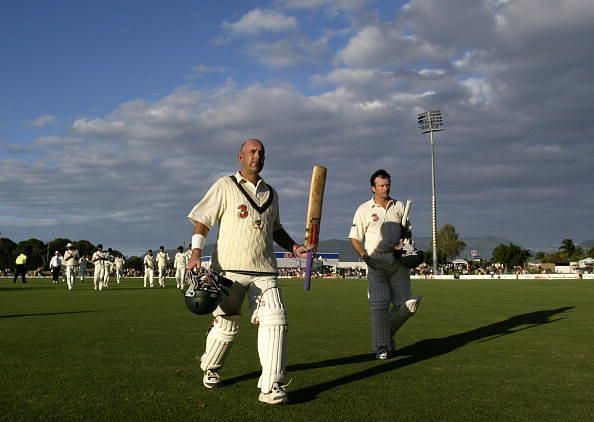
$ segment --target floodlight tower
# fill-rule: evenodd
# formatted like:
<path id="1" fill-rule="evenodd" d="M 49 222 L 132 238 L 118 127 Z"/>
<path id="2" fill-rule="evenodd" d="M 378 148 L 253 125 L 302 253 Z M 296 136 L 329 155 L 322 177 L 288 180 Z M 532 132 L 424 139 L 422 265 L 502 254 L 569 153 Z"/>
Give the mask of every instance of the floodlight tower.
<path id="1" fill-rule="evenodd" d="M 433 132 L 444 130 L 441 111 L 437 110 L 419 113 L 418 116 L 418 124 L 423 134 L 430 133 L 431 156 L 432 180 L 432 244 L 433 266 L 433 272 L 434 276 L 437 275 L 437 244 L 436 240 L 437 232 L 436 192 L 435 163 L 434 145 Z"/>

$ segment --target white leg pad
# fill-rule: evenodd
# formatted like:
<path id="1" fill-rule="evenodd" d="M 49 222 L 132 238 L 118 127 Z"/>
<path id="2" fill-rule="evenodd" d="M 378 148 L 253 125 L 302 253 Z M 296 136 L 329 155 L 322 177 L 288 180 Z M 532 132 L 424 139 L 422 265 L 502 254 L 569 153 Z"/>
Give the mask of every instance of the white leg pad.
<path id="1" fill-rule="evenodd" d="M 372 350 L 376 352 L 383 347 L 387 348 L 390 342 L 389 319 L 389 303 L 385 302 L 380 302 L 370 301 L 371 321 L 371 340 Z"/>
<path id="2" fill-rule="evenodd" d="M 213 324 L 207 336 L 205 351 L 201 358 L 201 363 L 200 367 L 204 372 L 208 369 L 217 369 L 221 368 L 227 356 L 235 337 L 238 334 L 240 315 L 230 316 L 223 315 L 215 317 Z"/>
<path id="3" fill-rule="evenodd" d="M 412 299 L 407 300 L 406 302 L 398 307 L 393 309 L 390 313 L 390 337 L 394 336 L 396 332 L 400 329 L 405 322 L 416 313 L 419 305 L 422 298 L 419 295 L 419 297 Z"/>
<path id="4" fill-rule="evenodd" d="M 264 291 L 259 301 L 258 314 L 259 325 L 258 334 L 258 350 L 262 372 L 258 385 L 263 393 L 269 393 L 274 383 L 283 381 L 285 375 L 286 361 L 287 327 L 287 317 L 279 288 L 271 288 Z"/>

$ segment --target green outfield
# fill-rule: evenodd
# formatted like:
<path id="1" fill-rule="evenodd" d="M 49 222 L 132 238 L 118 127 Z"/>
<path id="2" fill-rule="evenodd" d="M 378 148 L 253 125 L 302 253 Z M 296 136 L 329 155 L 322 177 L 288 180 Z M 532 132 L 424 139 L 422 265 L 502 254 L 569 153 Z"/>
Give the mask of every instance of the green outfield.
<path id="1" fill-rule="evenodd" d="M 552 420 L 577 421 L 594 420 L 594 280 L 507 281 L 445 281 L 413 280 L 414 293 L 424 296 L 418 314 L 403 327 L 397 338 L 398 354 L 388 361 L 376 361 L 369 349 L 369 318 L 365 280 L 313 280 L 311 292 L 304 292 L 301 280 L 281 280 L 289 315 L 289 406 L 273 407 L 257 402 L 258 359 L 256 349 L 256 329 L 244 315 L 241 331 L 222 375 L 226 386 L 215 391 L 203 389 L 198 361 L 210 319 L 189 313 L 172 279 L 165 289 L 142 289 L 142 281 L 129 279 L 102 292 L 91 290 L 92 283 L 79 284 L 71 293 L 62 285 L 52 286 L 49 279 L 30 280 L 27 285 L 0 278 L 0 420 L 14 421 L 119 420 L 186 420 L 209 421 L 256 420 L 440 421 L 445 420 Z"/>

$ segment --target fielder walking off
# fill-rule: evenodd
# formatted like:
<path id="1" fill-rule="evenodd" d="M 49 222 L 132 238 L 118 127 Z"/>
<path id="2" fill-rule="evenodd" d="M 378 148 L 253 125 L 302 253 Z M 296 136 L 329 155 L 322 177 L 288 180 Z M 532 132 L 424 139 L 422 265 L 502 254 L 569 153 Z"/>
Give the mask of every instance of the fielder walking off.
<path id="1" fill-rule="evenodd" d="M 187 255 L 188 254 L 184 253 L 183 246 L 178 246 L 176 254 L 174 258 L 174 267 L 176 271 L 175 275 L 176 281 L 176 287 L 180 289 L 184 289 L 185 275 L 188 259 Z"/>
<path id="2" fill-rule="evenodd" d="M 69 291 L 73 289 L 76 277 L 76 272 L 78 268 L 79 264 L 79 254 L 72 243 L 68 243 L 66 246 L 66 251 L 65 251 L 63 260 L 66 267 L 66 280 Z"/>
<path id="3" fill-rule="evenodd" d="M 212 256 L 211 269 L 234 281 L 228 296 L 222 295 L 222 301 L 213 313 L 213 324 L 207 336 L 205 351 L 201 358 L 201 368 L 204 372 L 203 385 L 209 389 L 221 386 L 220 372 L 239 329 L 242 303 L 247 294 L 251 316 L 251 322 L 258 325 L 258 352 L 262 369 L 258 384 L 261 391 L 259 401 L 269 404 L 283 404 L 289 401 L 283 384 L 286 364 L 287 316 L 278 282 L 278 271 L 273 249 L 273 242 L 301 257 L 306 257 L 306 248 L 294 242 L 280 223 L 278 193 L 259 176 L 265 162 L 265 148 L 261 141 L 251 138 L 242 144 L 238 156 L 240 170 L 231 176 L 226 176 L 217 180 L 202 199 L 191 211 L 188 217 L 195 226 L 192 238 L 192 255 L 188 265 L 189 270 L 199 267 L 201 255 L 208 234 L 215 224 L 219 225 L 217 243 Z"/>
<path id="4" fill-rule="evenodd" d="M 156 259 L 158 267 L 159 277 L 159 284 L 161 288 L 165 288 L 165 278 L 167 269 L 170 259 L 169 255 L 165 251 L 164 246 L 160 246 L 160 250 L 157 254 Z"/>
<path id="5" fill-rule="evenodd" d="M 117 255 L 119 256 L 116 256 L 114 261 L 115 267 L 115 271 L 117 284 L 120 284 L 121 279 L 124 272 L 124 268 L 125 260 L 123 256 L 121 255 Z"/>
<path id="6" fill-rule="evenodd" d="M 358 255 L 368 264 L 368 293 L 371 315 L 371 343 L 377 359 L 387 359 L 395 349 L 394 336 L 396 332 L 417 310 L 421 297 L 412 297 L 409 269 L 401 264 L 395 253 L 400 251 L 403 246 L 402 218 L 404 213 L 404 204 L 390 197 L 390 175 L 382 168 L 371 175 L 370 181 L 373 198 L 360 205 L 356 211 L 349 235 L 352 246 Z"/>
<path id="7" fill-rule="evenodd" d="M 154 286 L 154 280 L 155 258 L 152 249 L 148 249 L 147 253 L 144 258 L 144 288 L 148 287 L 153 288 Z"/>
<path id="8" fill-rule="evenodd" d="M 103 290 L 103 286 L 105 267 L 105 263 L 107 259 L 107 254 L 103 250 L 102 244 L 97 244 L 97 250 L 93 254 L 91 260 L 94 266 L 94 274 L 93 278 L 95 290 Z"/>

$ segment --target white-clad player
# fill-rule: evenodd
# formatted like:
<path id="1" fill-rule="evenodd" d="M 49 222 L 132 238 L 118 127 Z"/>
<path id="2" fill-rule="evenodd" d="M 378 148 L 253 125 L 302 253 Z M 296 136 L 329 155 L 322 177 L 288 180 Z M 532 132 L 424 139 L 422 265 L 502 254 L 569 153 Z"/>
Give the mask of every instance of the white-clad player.
<path id="1" fill-rule="evenodd" d="M 152 249 L 148 249 L 147 253 L 144 258 L 144 288 L 148 287 L 153 288 L 154 286 L 154 280 L 155 258 Z"/>
<path id="2" fill-rule="evenodd" d="M 121 255 L 116 256 L 114 260 L 116 278 L 117 285 L 118 283 L 119 285 L 124 271 L 124 267 L 125 261 L 124 257 L 120 254 Z"/>
<path id="3" fill-rule="evenodd" d="M 187 266 L 188 258 L 187 254 L 183 250 L 183 246 L 179 246 L 177 249 L 177 252 L 174 258 L 174 267 L 176 271 L 175 273 L 176 283 L 176 287 L 180 289 L 184 289 L 185 275 Z"/>
<path id="4" fill-rule="evenodd" d="M 72 243 L 68 243 L 66 246 L 66 250 L 64 254 L 63 261 L 66 268 L 66 280 L 69 291 L 73 289 L 76 277 L 76 272 L 78 268 L 79 262 L 79 254 Z"/>
<path id="5" fill-rule="evenodd" d="M 262 369 L 258 384 L 260 391 L 259 400 L 268 404 L 284 404 L 289 400 L 283 384 L 286 364 L 287 324 L 286 312 L 278 283 L 278 271 L 273 249 L 273 242 L 301 257 L 306 257 L 306 247 L 295 243 L 280 223 L 278 193 L 259 176 L 265 162 L 265 148 L 258 139 L 249 139 L 242 144 L 238 156 L 240 170 L 233 175 L 220 178 L 216 181 L 203 198 L 191 211 L 188 217 L 195 225 L 192 240 L 192 255 L 188 265 L 189 271 L 200 266 L 201 254 L 208 234 L 215 224 L 219 226 L 217 242 L 212 257 L 211 269 L 235 281 L 213 314 L 214 320 L 206 340 L 205 350 L 201 358 L 201 368 L 204 372 L 203 383 L 206 388 L 220 387 L 221 382 L 219 373 L 238 332 L 243 300 L 247 296 L 250 308 L 252 323 L 258 324 L 258 352 Z"/>
<path id="6" fill-rule="evenodd" d="M 161 288 L 165 288 L 165 280 L 167 268 L 170 260 L 169 256 L 165 250 L 164 246 L 160 246 L 159 252 L 157 253 L 156 258 L 157 263 L 158 267 L 159 279 L 159 284 Z"/>
<path id="7" fill-rule="evenodd" d="M 402 222 L 405 204 L 390 197 L 390 176 L 385 170 L 381 169 L 371 174 L 370 181 L 373 198 L 360 205 L 355 214 L 349 236 L 353 248 L 368 265 L 368 295 L 371 313 L 371 327 L 372 347 L 377 359 L 387 359 L 395 347 L 393 338 L 399 328 L 416 312 L 421 298 L 412 296 L 409 269 L 401 264 L 395 253 L 403 248 L 402 224 L 408 227 L 408 222 Z"/>
<path id="8" fill-rule="evenodd" d="M 94 283 L 94 290 L 103 290 L 104 275 L 105 267 L 105 263 L 107 259 L 107 254 L 103 250 L 102 244 L 97 244 L 97 250 L 93 254 L 91 260 L 94 266 L 94 275 L 93 279 Z"/>

